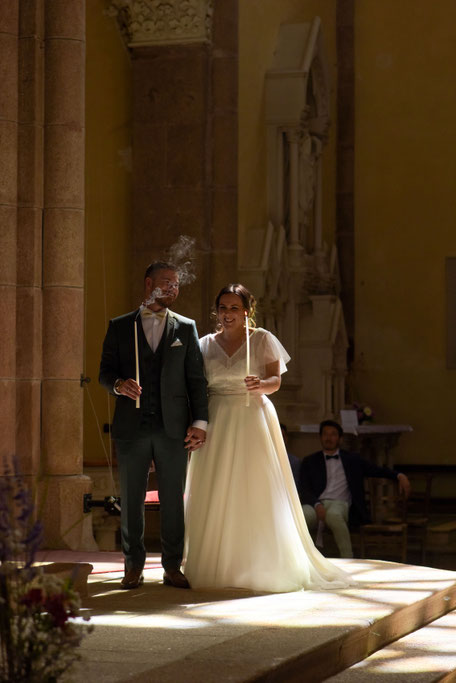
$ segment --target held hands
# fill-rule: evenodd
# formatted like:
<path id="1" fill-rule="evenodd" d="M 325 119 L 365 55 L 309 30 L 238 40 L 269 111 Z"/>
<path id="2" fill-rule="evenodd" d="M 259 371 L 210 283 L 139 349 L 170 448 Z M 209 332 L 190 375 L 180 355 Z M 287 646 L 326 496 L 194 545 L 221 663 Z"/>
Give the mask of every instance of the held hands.
<path id="1" fill-rule="evenodd" d="M 133 400 L 135 400 L 141 395 L 142 391 L 142 387 L 133 379 L 127 379 L 116 386 L 117 392 Z"/>
<path id="2" fill-rule="evenodd" d="M 254 375 L 248 375 L 244 380 L 248 391 L 254 393 L 259 394 L 263 393 L 262 384 L 262 380 L 258 377 Z"/>
<path id="3" fill-rule="evenodd" d="M 199 448 L 205 443 L 206 439 L 206 431 L 202 429 L 196 427 L 190 426 L 187 430 L 187 434 L 184 441 L 185 447 L 189 452 L 193 452 Z"/>

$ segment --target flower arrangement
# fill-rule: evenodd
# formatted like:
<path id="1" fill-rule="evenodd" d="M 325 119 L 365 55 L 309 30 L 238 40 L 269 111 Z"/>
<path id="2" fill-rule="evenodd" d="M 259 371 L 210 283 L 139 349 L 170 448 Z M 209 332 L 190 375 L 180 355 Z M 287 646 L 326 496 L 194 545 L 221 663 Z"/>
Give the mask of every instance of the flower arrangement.
<path id="1" fill-rule="evenodd" d="M 41 539 L 41 523 L 34 520 L 33 505 L 15 466 L 15 470 L 0 478 L 0 683 L 54 683 L 79 657 L 77 648 L 86 632 L 91 630 L 90 625 L 75 622 L 80 606 L 79 595 L 72 588 L 70 580 L 43 573 L 43 569 L 33 564 Z"/>
<path id="2" fill-rule="evenodd" d="M 365 422 L 372 422 L 374 417 L 374 412 L 372 408 L 368 405 L 359 404 L 354 402 L 353 407 L 356 410 L 358 419 L 358 423 L 361 424 Z"/>

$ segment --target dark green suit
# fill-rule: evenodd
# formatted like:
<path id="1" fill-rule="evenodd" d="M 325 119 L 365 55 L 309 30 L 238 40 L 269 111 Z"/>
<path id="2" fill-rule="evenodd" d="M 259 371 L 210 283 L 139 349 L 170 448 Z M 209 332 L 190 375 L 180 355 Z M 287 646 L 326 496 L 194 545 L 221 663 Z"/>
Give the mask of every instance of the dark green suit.
<path id="1" fill-rule="evenodd" d="M 184 528 L 183 495 L 188 455 L 183 443 L 187 428 L 193 420 L 208 420 L 206 382 L 203 370 L 203 363 L 194 321 L 169 311 L 163 336 L 155 353 L 149 347 L 143 332 L 139 310 L 111 320 L 104 342 L 99 377 L 100 383 L 112 394 L 116 379 L 135 378 L 135 354 L 134 323 L 137 319 L 140 371 L 140 383 L 143 388 L 139 410 L 132 399 L 122 396 L 117 397 L 112 430 L 118 460 L 121 491 L 122 548 L 125 556 L 126 569 L 142 569 L 145 559 L 144 536 L 144 502 L 150 465 L 154 460 L 157 476 L 160 500 L 161 520 L 162 562 L 165 569 L 180 568 L 183 550 Z"/>

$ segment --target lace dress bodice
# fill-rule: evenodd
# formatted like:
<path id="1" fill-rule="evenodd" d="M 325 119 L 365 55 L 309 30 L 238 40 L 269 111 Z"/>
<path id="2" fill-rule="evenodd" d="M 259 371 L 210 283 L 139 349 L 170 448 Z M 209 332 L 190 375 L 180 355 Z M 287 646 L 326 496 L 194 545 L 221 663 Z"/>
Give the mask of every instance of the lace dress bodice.
<path id="1" fill-rule="evenodd" d="M 210 395 L 217 394 L 225 395 L 232 394 L 246 394 L 244 379 L 247 374 L 246 342 L 230 357 L 218 343 L 216 334 L 209 334 L 201 339 L 200 342 L 204 360 L 205 372 Z M 280 361 L 280 374 L 286 371 L 286 364 L 290 358 L 283 346 L 273 334 L 262 328 L 256 328 L 251 331 L 250 340 L 250 373 L 264 379 L 266 371 L 266 365 L 275 361 Z"/>

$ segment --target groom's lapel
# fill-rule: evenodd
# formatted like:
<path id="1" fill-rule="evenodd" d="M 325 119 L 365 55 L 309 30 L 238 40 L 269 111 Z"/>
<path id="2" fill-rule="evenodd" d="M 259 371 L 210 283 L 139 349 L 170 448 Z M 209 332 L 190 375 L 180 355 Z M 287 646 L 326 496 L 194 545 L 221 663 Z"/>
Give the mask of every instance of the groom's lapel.
<path id="1" fill-rule="evenodd" d="M 166 336 L 164 342 L 164 346 L 163 353 L 166 355 L 170 348 L 174 340 L 177 323 L 178 322 L 174 315 L 171 311 L 168 311 L 167 321 L 165 331 Z"/>

